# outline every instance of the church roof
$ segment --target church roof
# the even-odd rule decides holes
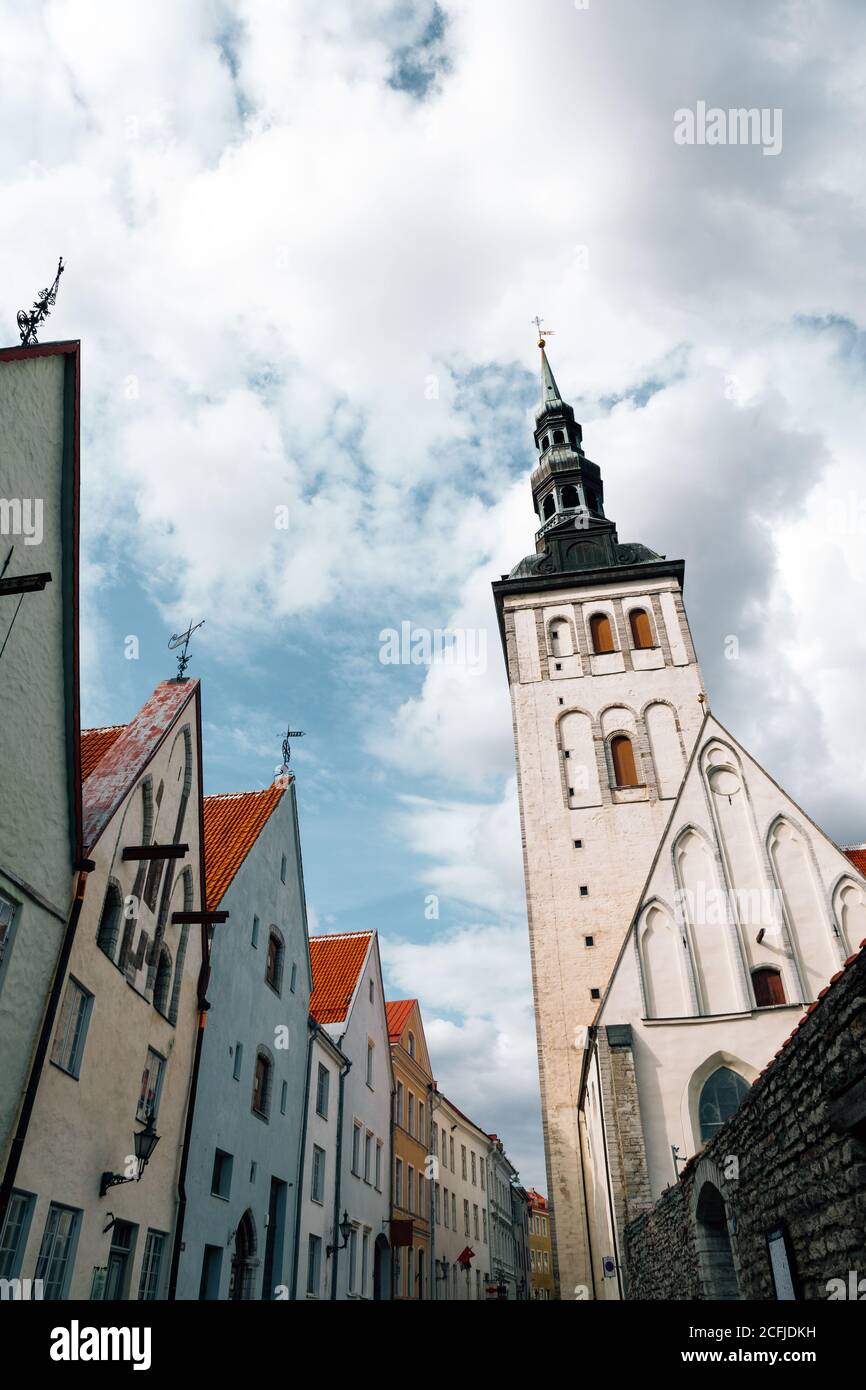
[[[315,936],[310,938],[310,951],[313,980],[313,990],[310,1002],[310,1013],[318,1024],[338,1023],[345,1020],[374,935],[372,931]]]
[[[844,853],[857,869],[862,874],[866,877],[866,845],[846,847]]]
[[[280,784],[261,790],[204,797],[204,837],[207,911],[216,909],[268,820],[282,798],[285,788]]]

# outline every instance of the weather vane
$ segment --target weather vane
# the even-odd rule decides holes
[[[538,347],[544,347],[544,337],[555,335],[555,330],[547,330],[540,327],[544,321],[542,317],[536,316],[532,321],[536,327],[538,335]]]
[[[64,269],[62,255],[59,259],[57,273],[53,284],[48,288],[41,290],[30,312],[20,310],[17,315],[17,322],[20,332],[21,342],[24,347],[31,347],[37,345],[37,331],[48,316],[56,301],[60,278]]]
[[[288,727],[282,745],[283,763],[277,770],[277,776],[281,778],[287,778],[289,773],[289,767],[291,756],[291,748],[290,743],[291,739],[305,736],[305,731],[297,730],[293,730]]]
[[[188,653],[188,647],[192,634],[206,622],[203,620],[194,626],[191,621],[187,630],[180,634],[173,634],[168,644],[169,651],[182,648],[177,655],[178,666],[177,681],[185,679],[185,672],[190,660]]]

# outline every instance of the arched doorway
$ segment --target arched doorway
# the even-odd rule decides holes
[[[254,1276],[258,1261],[256,1257],[257,1245],[255,1227],[252,1215],[249,1209],[243,1215],[235,1233],[234,1251],[232,1257],[228,1298],[233,1301],[247,1300],[254,1298]]]
[[[707,1180],[701,1186],[695,1211],[696,1243],[704,1292],[708,1299],[732,1301],[741,1298],[723,1197],[713,1182]]]
[[[374,1249],[373,1292],[374,1301],[382,1301],[389,1300],[391,1295],[391,1252],[387,1238],[384,1234],[379,1234],[376,1239]]]

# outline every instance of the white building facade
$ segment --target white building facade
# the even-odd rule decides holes
[[[435,1280],[434,1298],[439,1300],[478,1301],[486,1298],[492,1270],[491,1218],[489,1198],[491,1178],[489,1137],[441,1093],[435,1091],[432,1095],[431,1136],[434,1182],[428,1185],[431,1191],[432,1266]]]

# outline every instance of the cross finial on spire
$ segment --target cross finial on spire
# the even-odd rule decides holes
[[[555,330],[547,330],[540,327],[544,321],[541,316],[536,316],[532,321],[536,327],[538,335],[538,346],[543,350],[545,346],[544,340],[546,336],[551,336],[555,334]]]

